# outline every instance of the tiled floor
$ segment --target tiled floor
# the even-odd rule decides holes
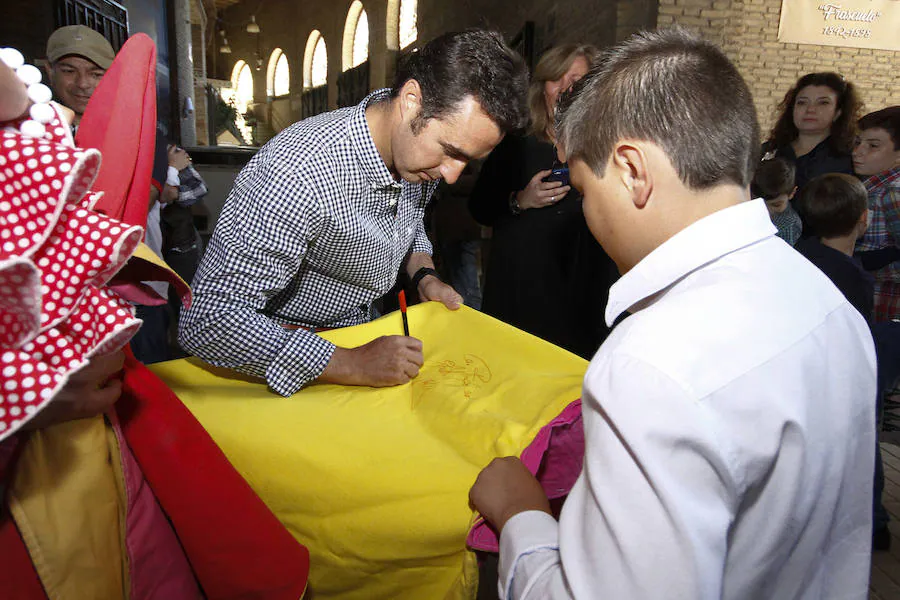
[[[891,550],[887,552],[874,552],[872,556],[872,564],[870,586],[870,599],[881,600],[900,600],[900,446],[890,443],[882,442],[881,446],[885,472],[885,488],[883,496],[883,502],[891,517],[890,528],[893,537]],[[891,441],[900,442],[899,436],[889,434]]]

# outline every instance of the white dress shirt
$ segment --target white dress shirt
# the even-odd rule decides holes
[[[584,380],[583,407],[586,447],[583,471],[565,503],[559,523],[545,513],[529,511],[512,518],[502,530],[499,585],[502,598],[677,599],[866,598],[871,538],[876,383],[874,347],[866,322],[822,273],[776,236],[763,201],[756,200],[717,212],[684,229],[645,258],[612,287],[605,317],[610,324],[626,309],[633,313],[619,324],[591,361]]]

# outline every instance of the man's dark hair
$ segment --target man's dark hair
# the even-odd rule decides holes
[[[652,32],[641,32],[606,52],[595,70],[580,81],[571,99],[566,99],[559,112],[558,135],[568,157],[583,160],[598,176],[602,175],[614,145],[618,140],[629,138],[653,142],[665,151],[684,185],[697,190],[725,183],[747,186],[758,161],[759,129],[750,91],[735,67],[716,46],[680,27]]]
[[[751,193],[754,198],[761,197],[766,200],[771,200],[783,194],[790,194],[795,186],[795,167],[793,163],[781,157],[761,161],[757,168],[751,184]]]
[[[403,85],[414,78],[422,89],[422,111],[413,124],[414,131],[420,130],[428,119],[443,117],[454,112],[460,102],[471,95],[503,133],[520,130],[528,125],[526,98],[528,83],[527,69],[522,58],[505,44],[499,33],[473,29],[460,32],[447,33],[429,42],[423,47],[402,57],[399,62],[391,94],[392,98],[397,97]]]
[[[857,224],[861,216],[867,209],[867,193],[864,185],[856,177],[838,173],[829,173],[817,177],[806,184],[801,191],[797,203],[797,209],[803,219],[805,232],[820,238],[833,238],[849,234]]]
[[[861,118],[858,123],[858,128],[860,132],[864,131],[868,129],[879,128],[883,129],[888,132],[893,144],[894,150],[900,149],[900,106],[892,106],[868,114]]]

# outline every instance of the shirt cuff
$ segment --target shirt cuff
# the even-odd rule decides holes
[[[545,512],[533,510],[519,513],[507,521],[502,530],[500,538],[499,578],[501,599],[509,599],[519,560],[525,556],[543,550],[558,551],[559,547],[558,538],[558,522],[550,515]]]
[[[166,180],[166,184],[177,188],[180,184],[179,172],[177,168],[173,166],[168,166]]]
[[[433,255],[433,247],[427,235],[421,227],[417,232],[410,249],[411,253],[423,253],[430,256]]]
[[[266,369],[266,381],[271,389],[282,396],[289,396],[299,391],[303,386],[320,376],[325,369],[335,350],[335,345],[313,333],[299,328],[293,334],[289,342],[284,345]]]

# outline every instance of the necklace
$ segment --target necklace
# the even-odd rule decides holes
[[[47,86],[41,83],[42,77],[39,68],[25,63],[23,55],[16,49],[10,47],[0,48],[0,60],[16,72],[17,77],[27,88],[27,94],[33,104],[29,110],[30,119],[23,121],[18,128],[19,132],[30,137],[42,137],[46,132],[45,125],[53,120],[56,114],[50,103],[52,99],[52,92]]]

